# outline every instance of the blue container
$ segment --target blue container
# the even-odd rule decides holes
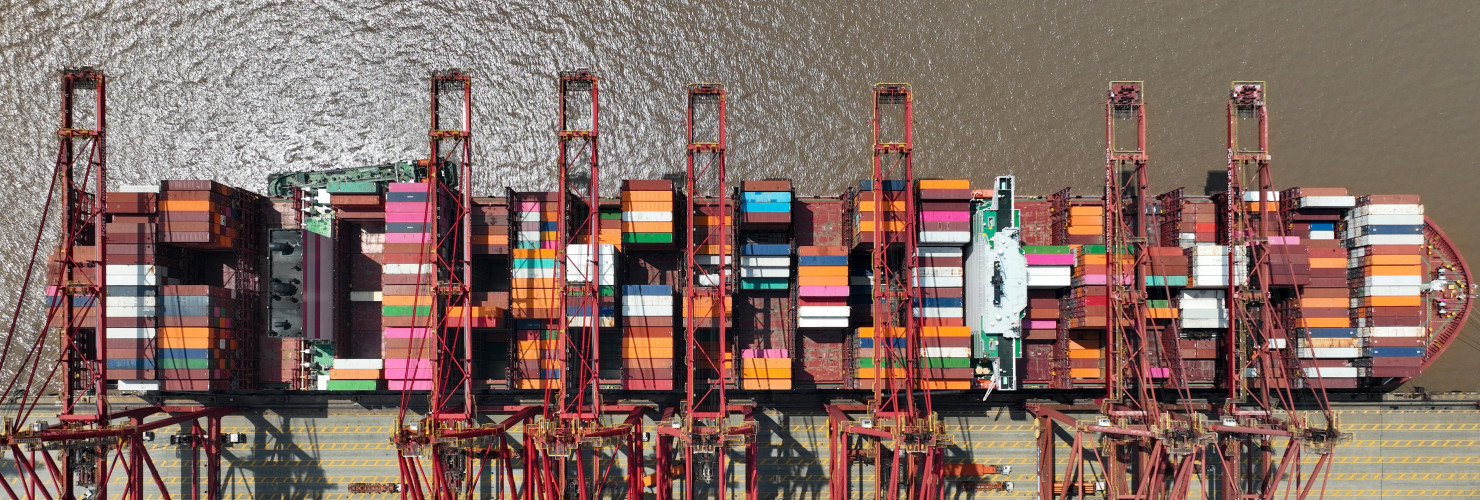
[[[781,256],[790,255],[791,249],[790,245],[782,244],[749,244],[741,246],[741,255],[746,256]]]
[[[923,307],[963,307],[964,299],[959,297],[925,297],[920,299],[923,303]]]
[[[135,370],[150,370],[155,369],[155,363],[153,359],[121,358],[109,358],[107,361],[107,369]]]
[[[1370,352],[1371,356],[1375,358],[1392,358],[1403,357],[1408,358],[1419,357],[1424,357],[1426,349],[1423,347],[1371,347]]]
[[[1362,234],[1367,235],[1407,235],[1422,234],[1423,225],[1370,225],[1363,227]]]
[[[848,256],[798,256],[798,266],[848,266]]]
[[[415,202],[426,203],[428,200],[428,193],[423,191],[424,192],[392,192],[386,193],[385,198],[387,202]]]
[[[190,296],[185,296],[163,296],[158,298],[158,302],[160,306],[168,308],[193,307],[205,307],[211,305],[211,297],[198,295]]]
[[[888,339],[893,348],[898,349],[902,349],[907,347],[907,339],[903,338],[893,338]],[[860,338],[860,348],[874,348],[877,339],[873,338]]]
[[[121,296],[138,297],[153,296],[157,294],[157,287],[153,286],[139,286],[117,285],[108,285],[106,289],[107,294],[111,296]]]
[[[159,309],[160,316],[179,317],[206,316],[212,316],[212,307],[206,306],[177,306],[163,305]]]
[[[673,295],[673,287],[668,285],[623,285],[623,293],[626,295],[646,295],[650,296]]]
[[[907,185],[904,180],[883,180],[883,191],[904,191]],[[864,191],[872,191],[872,180],[861,180],[859,183],[859,190]]]
[[[1311,222],[1309,225],[1311,231],[1335,231],[1335,222]]]
[[[416,234],[429,232],[427,223],[393,223],[389,222],[385,224],[385,232],[390,233],[411,233]]]
[[[1312,338],[1356,338],[1358,333],[1356,328],[1309,328],[1304,331]]]
[[[205,359],[209,358],[209,349],[201,348],[156,348],[156,359]]]
[[[741,199],[742,203],[773,203],[777,202],[784,203],[790,203],[793,195],[789,192],[741,192]]]
[[[742,202],[740,211],[748,213],[789,213],[791,210],[791,204],[788,202]]]

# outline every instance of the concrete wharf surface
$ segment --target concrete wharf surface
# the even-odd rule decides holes
[[[248,409],[223,419],[223,432],[247,433],[246,443],[225,447],[222,468],[224,498],[389,499],[400,495],[349,493],[351,483],[398,483],[396,449],[388,442],[397,410],[333,402],[315,407],[283,405],[275,409]],[[1330,498],[1406,498],[1415,497],[1480,498],[1480,413],[1473,404],[1427,405],[1348,404],[1337,407],[1342,429],[1352,437],[1338,448],[1324,494]],[[1003,408],[984,411],[945,410],[940,412],[957,443],[947,451],[947,463],[976,463],[1012,466],[1010,474],[948,478],[946,497],[953,500],[980,498],[1032,498],[1037,496],[1035,434],[1031,418],[1025,411]],[[758,414],[760,498],[767,499],[822,499],[827,497],[827,421],[821,411],[765,409]],[[159,430],[149,452],[173,498],[191,498],[191,458],[185,450],[168,444],[168,434],[186,431],[185,427]],[[1016,490],[1009,492],[966,492],[956,484],[971,481],[1013,481]],[[0,475],[25,498],[15,464],[0,458]],[[730,454],[729,476],[738,490],[744,471],[739,450]],[[484,489],[473,498],[507,498],[488,479],[504,481],[485,470]],[[626,498],[620,471],[609,482],[611,498]],[[1069,454],[1061,432],[1056,456],[1061,470]],[[870,498],[873,487],[855,482],[853,498]],[[108,497],[120,498],[121,474],[117,472]],[[147,499],[165,498],[151,482],[146,485]],[[870,466],[854,469],[862,480],[872,481]],[[1308,473],[1316,458],[1307,455],[1301,464]],[[521,429],[515,428],[510,441],[517,444]],[[1194,485],[1193,498],[1202,497],[1199,485]]]

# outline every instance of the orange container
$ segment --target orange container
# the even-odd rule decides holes
[[[798,276],[805,278],[807,277],[830,276],[848,276],[848,268],[845,266],[798,266]]]
[[[970,181],[963,179],[927,179],[918,181],[919,187],[921,189],[970,189]]]
[[[623,204],[634,202],[668,202],[671,208],[673,197],[673,191],[632,191],[623,191],[621,195],[621,200]]]

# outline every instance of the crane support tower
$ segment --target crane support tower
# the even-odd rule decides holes
[[[57,132],[59,145],[52,182],[20,293],[22,301],[30,288],[52,204],[60,202],[61,241],[55,275],[50,277],[63,299],[48,306],[45,324],[31,346],[20,345],[17,330],[21,301],[12,315],[0,359],[21,359],[20,368],[3,386],[14,414],[7,411],[0,432],[0,445],[19,475],[19,491],[6,482],[0,482],[8,496],[65,500],[120,497],[143,498],[147,484],[168,492],[146,444],[153,441],[157,430],[188,423],[191,433],[172,436],[171,443],[187,451],[195,468],[186,485],[194,498],[220,499],[221,452],[223,445],[220,418],[236,410],[230,407],[149,405],[115,409],[108,401],[107,317],[106,228],[111,218],[107,210],[106,125],[106,77],[99,69],[84,67],[61,71],[61,125]],[[34,411],[52,387],[57,389],[61,410],[56,423],[34,417]],[[122,475],[121,492],[110,492],[111,482]],[[56,360],[46,361],[53,345],[61,347]],[[200,469],[206,469],[203,486]]]
[[[687,142],[685,180],[687,232],[684,271],[685,357],[687,364],[683,406],[665,410],[657,426],[656,473],[657,499],[671,499],[675,471],[682,472],[682,499],[732,498],[726,458],[732,447],[741,448],[745,462],[742,498],[755,500],[757,490],[755,425],[750,405],[731,403],[726,389],[732,378],[728,339],[730,319],[727,306],[733,295],[733,210],[725,177],[727,93],[720,83],[698,83],[689,85],[686,122]],[[718,217],[717,231],[697,231],[701,217]],[[675,446],[680,447],[681,464],[671,464]],[[701,254],[718,254],[718,262],[701,261]],[[710,246],[716,251],[701,251]]]
[[[852,488],[865,467],[873,470],[872,491],[862,492],[874,499],[934,499],[943,496],[944,449],[952,444],[942,420],[933,412],[929,374],[919,358],[922,350],[918,323],[911,309],[917,298],[914,279],[918,260],[913,165],[913,93],[909,83],[880,83],[873,87],[871,195],[875,197],[870,262],[872,277],[873,362],[874,374],[871,380],[857,380],[859,386],[873,390],[867,405],[828,405],[830,447],[829,470],[829,496],[835,500],[852,499]],[[897,192],[905,208],[898,228],[885,222],[895,221],[893,214],[886,220],[884,201],[890,191]],[[863,413],[856,422],[848,413]]]
[[[598,76],[592,70],[580,69],[560,72],[558,79],[559,110],[557,131],[558,145],[558,243],[554,287],[560,314],[557,345],[566,358],[558,384],[544,388],[542,410],[526,428],[525,475],[527,498],[569,498],[583,500],[609,497],[622,494],[607,489],[620,456],[626,456],[626,497],[635,500],[642,495],[643,448],[642,419],[646,408],[605,405],[601,391],[599,375],[600,329],[597,280],[598,273],[599,173],[598,148]],[[567,274],[572,269],[582,269],[585,280],[571,280]],[[573,259],[569,249],[584,245],[585,253]],[[623,421],[614,423],[611,416],[626,413]],[[583,174],[586,186],[577,185]],[[585,173],[577,166],[585,164]]]

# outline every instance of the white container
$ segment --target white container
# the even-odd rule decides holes
[[[515,219],[516,222],[543,222],[542,217],[543,212],[537,211],[531,211],[527,212],[517,212]]]
[[[153,392],[160,390],[160,382],[155,380],[117,380],[117,390],[124,392]]]
[[[960,257],[964,257],[964,250],[959,248],[939,247],[920,247],[915,250],[918,257],[934,257],[941,258]]]
[[[695,276],[695,284],[698,286],[717,287],[720,283],[720,274],[700,274]]]
[[[1388,205],[1368,205],[1356,207],[1350,211],[1349,216],[1354,218],[1369,215],[1407,215],[1416,214],[1420,215],[1424,214],[1424,206],[1420,204],[1390,204]]]
[[[914,286],[921,287],[960,287],[964,286],[964,277],[958,276],[953,277],[945,276],[922,276],[913,279]]]
[[[136,327],[107,327],[105,333],[105,338],[112,339],[146,339],[155,338],[157,332],[156,328]]]
[[[1057,276],[1072,277],[1072,267],[1068,266],[1027,266],[1027,275],[1030,279],[1034,277],[1050,277]]]
[[[159,193],[161,190],[160,185],[156,184],[150,185],[133,185],[109,186],[109,189],[114,192],[129,193]]]
[[[157,315],[157,309],[154,307],[130,306],[107,306],[104,313],[106,317],[153,317]]]
[[[673,315],[673,306],[658,306],[630,305],[624,304],[621,309],[623,317],[652,317],[650,316],[664,317]]]
[[[1228,323],[1226,320],[1213,318],[1181,318],[1180,322],[1181,328],[1188,329],[1209,329],[1228,328]]]
[[[517,241],[532,242],[536,242],[541,241],[541,231],[522,230],[517,232]]]
[[[1355,218],[1356,225],[1362,226],[1369,225],[1421,225],[1425,223],[1425,216],[1421,214],[1372,214]]]
[[[743,267],[760,267],[789,268],[791,264],[791,258],[788,256],[742,256],[739,264]]]
[[[1212,308],[1190,309],[1184,308],[1180,310],[1180,317],[1185,320],[1196,319],[1216,319],[1226,321],[1227,317],[1226,313],[1226,309],[1220,308]]]
[[[1275,337],[1277,338],[1273,338],[1267,339],[1267,345],[1269,349],[1285,349],[1288,347],[1287,338]]]
[[[622,216],[622,222],[669,222],[673,221],[673,213],[665,211],[623,211]]]
[[[1350,208],[1356,206],[1356,196],[1306,196],[1296,200],[1297,206],[1301,208]]]
[[[1421,294],[1420,286],[1372,286],[1353,289],[1353,296],[1359,297],[1374,296],[1417,296]]]
[[[369,358],[336,358],[332,360],[332,367],[337,369],[354,370],[379,370],[384,368],[384,363],[383,359]]]
[[[785,278],[790,276],[790,268],[756,267],[742,267],[739,275],[743,278]]]
[[[1395,286],[1420,286],[1424,279],[1420,276],[1410,275],[1408,276],[1369,276],[1363,278],[1363,285],[1370,287]],[[109,304],[112,305],[111,298]]]
[[[720,255],[704,254],[704,255],[695,255],[695,262],[700,265],[709,266],[716,266],[720,265]],[[733,256],[726,255],[723,260],[727,263],[733,263],[734,259]]]
[[[1304,367],[1302,369],[1306,377],[1313,378],[1356,378],[1360,377],[1360,369],[1356,367]]]
[[[516,268],[511,271],[512,278],[522,278],[526,279],[541,278],[551,279],[555,277],[555,269],[549,268]],[[386,274],[394,274],[389,272]]]
[[[1350,246],[1399,245],[1406,245],[1411,246],[1424,244],[1425,238],[1423,234],[1410,234],[1408,235],[1375,235],[1359,236],[1351,239]]]
[[[429,274],[433,272],[433,264],[428,263],[426,264],[383,264],[383,274]],[[522,270],[516,269],[515,273]]]
[[[1336,231],[1332,230],[1314,230],[1310,232],[1309,239],[1314,240],[1332,240],[1337,239]]]
[[[964,276],[964,271],[962,267],[920,267],[916,268],[917,276],[928,277],[960,277]]]
[[[622,300],[623,306],[661,306],[672,307],[675,303],[673,295],[625,295]]]
[[[798,319],[798,328],[845,328],[849,327],[849,318],[810,318],[802,317]]]
[[[379,302],[383,300],[383,295],[381,291],[351,291],[349,297],[350,301],[355,302]]]
[[[1411,327],[1371,327],[1361,328],[1358,333],[1361,337],[1394,338],[1407,338],[1422,337],[1426,336],[1425,329],[1420,326],[1413,326]]]
[[[1359,358],[1363,356],[1362,348],[1354,347],[1321,347],[1317,348],[1296,348],[1296,357],[1308,359],[1348,359]]]
[[[971,357],[971,348],[967,347],[922,347],[921,352],[922,357],[933,358],[967,358]]]
[[[1262,201],[1260,198],[1260,192],[1257,190],[1243,191],[1243,201],[1250,202]],[[1271,201],[1280,201],[1280,193],[1277,191],[1265,191],[1264,200]]]
[[[157,306],[158,297],[152,296],[135,297],[133,296],[110,296],[106,298],[106,306],[113,307],[127,306],[146,307],[152,307]]]
[[[1043,277],[1035,276],[1030,273],[1027,279],[1026,287],[1032,289],[1040,289],[1063,288],[1071,286],[1072,282],[1072,278],[1068,276],[1055,276]]]
[[[851,306],[800,306],[798,309],[798,315],[804,317],[849,317],[851,309]]]
[[[915,317],[936,318],[957,318],[964,317],[964,307],[925,307],[921,308],[914,308]]]
[[[942,244],[963,245],[971,242],[971,233],[968,231],[920,231],[918,242],[921,244]]]

